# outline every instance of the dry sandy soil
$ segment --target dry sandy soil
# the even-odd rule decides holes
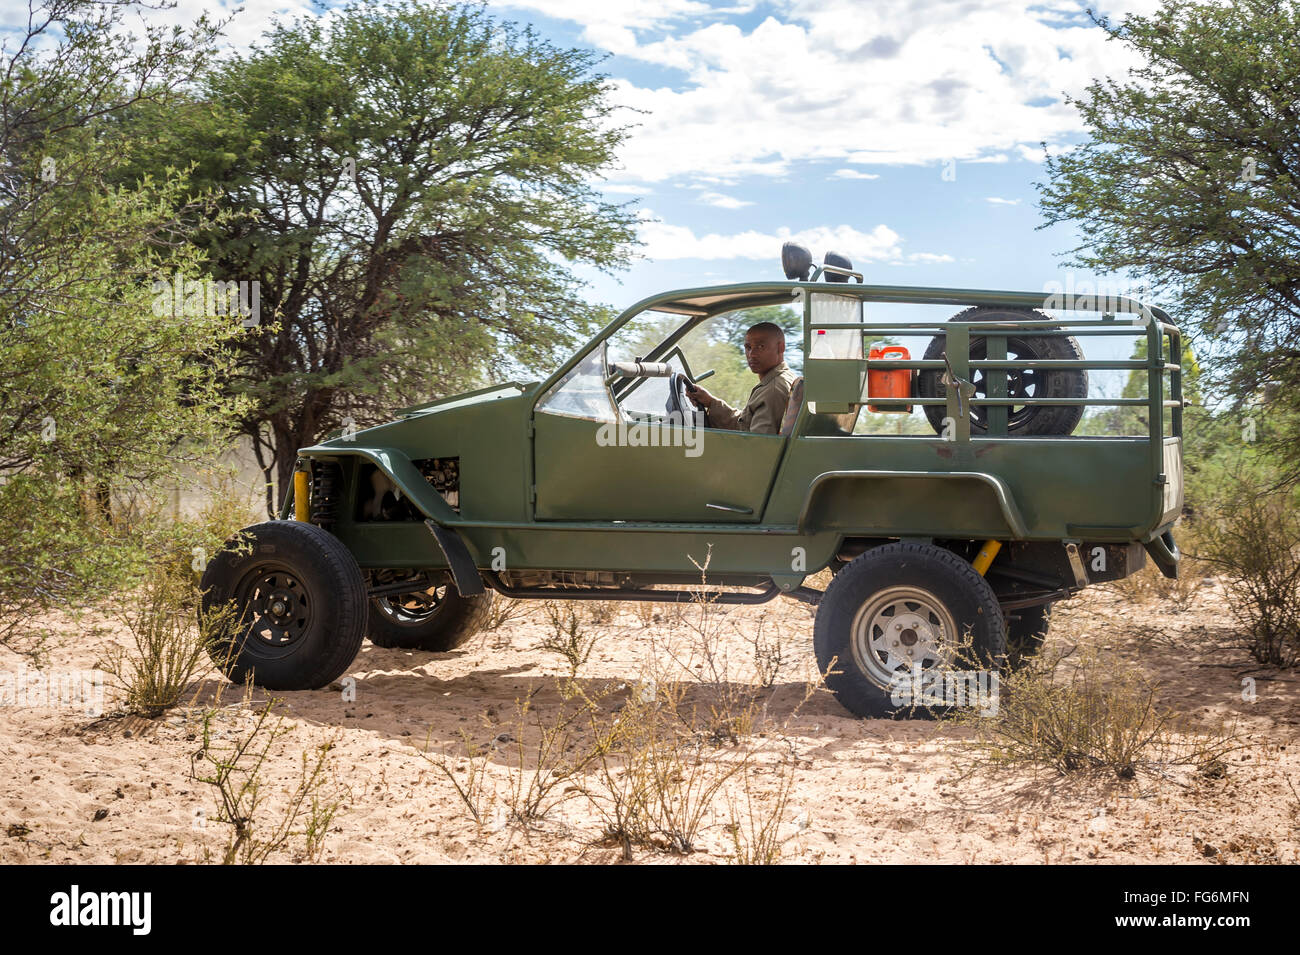
[[[1232,630],[1220,583],[1202,584],[1180,613],[1168,600],[1097,588],[1058,608],[1048,653],[1078,643],[1137,667],[1158,681],[1163,701],[1198,725],[1235,720],[1239,744],[1210,775],[1188,766],[1148,765],[1127,781],[1106,770],[1069,776],[1031,767],[986,769],[969,776],[971,728],[941,722],[856,720],[823,689],[808,693],[812,620],[808,607],[792,602],[717,611],[711,619],[718,654],[710,666],[687,613],[659,605],[625,605],[599,625],[583,607],[582,626],[600,637],[572,687],[593,698],[604,725],[654,707],[639,700],[679,699],[696,724],[675,772],[676,785],[722,783],[702,804],[692,853],[673,852],[662,836],[630,847],[633,862],[726,863],[753,846],[770,819],[782,862],[1293,863],[1300,861],[1299,675],[1261,670],[1241,651],[1213,649]],[[363,648],[347,679],[329,690],[280,694],[283,730],[260,774],[265,801],[256,816],[263,834],[282,817],[306,754],[332,740],[324,794],[342,800],[319,853],[325,862],[621,862],[625,847],[606,833],[613,802],[598,760],[553,788],[544,818],[523,824],[511,812],[516,784],[532,781],[539,725],[554,725],[577,708],[577,697],[564,698],[565,662],[541,644],[553,631],[545,607],[530,602],[527,611],[447,654]],[[201,713],[214,710],[214,753],[246,735],[265,692],[246,693],[211,675],[186,704],[155,720],[113,715],[114,698],[101,718],[59,704],[0,707],[0,862],[173,863],[219,858],[232,828],[219,820],[214,788],[192,777],[191,758],[202,745]],[[40,664],[55,672],[89,668],[127,633],[108,613],[42,621],[49,634]],[[707,732],[728,700],[754,717],[739,737]],[[755,633],[769,658],[779,637],[781,665],[770,688],[755,679]],[[592,751],[588,723],[578,718],[560,748],[572,760]],[[301,859],[304,839],[293,834],[271,861]],[[0,648],[0,672],[15,674],[32,661]],[[480,821],[474,819],[456,784],[477,800]],[[1255,702],[1243,699],[1243,678],[1255,678]],[[630,785],[612,758],[614,790]],[[469,774],[483,766],[483,790],[475,794]],[[521,729],[519,704],[531,698]]]

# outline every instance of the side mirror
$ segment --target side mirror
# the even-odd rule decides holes
[[[794,242],[787,241],[783,244],[781,257],[783,270],[786,278],[791,280],[806,281],[813,264],[812,254],[806,247]]]

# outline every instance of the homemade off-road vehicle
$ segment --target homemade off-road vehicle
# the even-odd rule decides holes
[[[782,257],[787,280],[688,289],[652,296],[623,312],[543,382],[511,382],[413,407],[392,422],[305,447],[279,519],[248,528],[206,566],[201,613],[233,600],[243,621],[213,653],[230,678],[276,689],[321,688],[348,670],[365,637],[382,646],[451,651],[483,626],[494,593],[516,598],[674,601],[698,597],[705,558],[710,600],[747,605],[785,596],[817,605],[813,646],[829,687],[848,710],[863,716],[893,716],[918,702],[906,690],[961,669],[995,672],[1034,650],[1046,631],[1051,605],[1093,582],[1124,578],[1151,558],[1166,576],[1176,577],[1179,557],[1171,532],[1182,508],[1180,333],[1163,310],[1126,298],[1104,301],[1030,293],[874,286],[832,252],[819,267],[805,248],[787,244]],[[680,343],[699,325],[725,313],[778,302],[803,310],[803,378],[795,383],[781,434],[709,430],[685,394],[696,379]],[[651,312],[669,332],[634,360],[610,361],[611,336]],[[1090,405],[1128,407],[1144,433],[1094,436],[1072,433]],[[933,427],[911,434],[861,433],[862,409],[907,410],[916,405]],[[1124,370],[1146,384],[1144,397],[1088,397],[1088,371]],[[1115,337],[1145,340],[1145,357],[1087,361],[1078,340]],[[887,336],[925,336],[930,343],[919,360],[863,344]],[[958,307],[952,319],[897,319],[903,304]],[[823,593],[804,582],[826,567],[834,574]]]

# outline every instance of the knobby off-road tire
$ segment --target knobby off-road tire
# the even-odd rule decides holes
[[[233,601],[239,623],[208,649],[213,661],[235,683],[251,682],[271,690],[300,690],[324,687],[347,671],[364,641],[368,612],[367,588],[354,558],[338,538],[312,524],[295,521],[271,521],[248,527],[209,562],[202,578],[201,617]]]
[[[1058,369],[1048,370],[1009,371],[1006,393],[1013,397],[1056,398],[1086,398],[1088,393],[1088,379],[1086,370]],[[1007,431],[1008,436],[1069,435],[1083,418],[1084,406],[1041,406],[1009,407]],[[1007,337],[1008,359],[1041,360],[1083,359],[1082,348],[1073,336],[1011,333]],[[1022,321],[1027,318],[1050,319],[1050,315],[1034,309],[1003,307],[973,307],[958,313],[950,321],[972,322],[983,321]],[[941,379],[945,372],[938,370],[924,370],[918,373],[916,389],[919,398],[943,398],[947,393]],[[987,435],[987,406],[970,408],[972,435]],[[924,412],[937,433],[943,433],[946,408],[941,405],[925,405]],[[926,360],[942,360],[946,346],[946,336],[936,336],[923,354]],[[987,341],[972,330],[970,359],[987,358]],[[982,372],[972,375],[977,397],[988,397],[987,376]]]
[[[369,618],[368,635],[372,643],[380,647],[446,652],[458,648],[487,625],[494,596],[492,591],[469,597],[462,596],[450,582],[430,589],[426,600],[410,599],[408,595],[372,598]]]
[[[924,697],[917,704],[913,666],[921,666],[921,683],[937,676],[939,689],[945,688],[944,671],[980,670],[986,686],[992,688],[992,676],[1005,666],[1006,623],[994,592],[968,562],[950,552],[928,544],[898,542],[874,548],[855,558],[832,579],[818,607],[814,629],[814,651],[827,685],[844,707],[858,716],[876,718],[912,715],[929,716],[946,708]]]
[[[1047,634],[1050,623],[1051,603],[1047,603],[1036,606],[1006,611],[1008,632],[1007,643],[1008,667],[1013,670],[1021,667],[1031,658],[1039,653]]]

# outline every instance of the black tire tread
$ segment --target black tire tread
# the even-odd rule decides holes
[[[233,682],[246,682],[251,678],[256,685],[273,690],[303,690],[324,687],[344,674],[354,661],[364,640],[369,609],[366,584],[358,566],[346,546],[332,534],[310,523],[295,521],[269,521],[243,529],[239,536],[251,535],[256,546],[259,538],[288,536],[286,542],[303,549],[308,558],[317,558],[325,564],[332,585],[326,591],[332,593],[330,639],[320,644],[318,654],[295,654],[290,672],[268,676],[265,669],[260,673],[236,659],[228,661],[221,646],[209,650],[213,660]],[[230,597],[242,560],[232,562],[232,552],[227,548],[217,554],[208,564],[200,585],[203,594],[200,613]]]
[[[1020,435],[1068,435],[1079,425],[1085,409],[1081,406],[1049,406],[1038,406],[1022,427],[1008,432]],[[1073,336],[1037,336],[1023,334],[1015,336],[1025,341],[1038,343],[1045,359],[1084,359],[1082,347]],[[981,313],[1021,313],[1039,319],[1050,320],[1051,316],[1041,310],[1022,306],[973,306],[956,313],[949,321],[977,321]],[[932,398],[943,397],[945,390],[940,381],[942,372],[923,371],[918,374],[916,389],[918,397]],[[1082,370],[1075,372],[1056,372],[1057,381],[1077,383],[1082,387],[1067,387],[1068,394],[1055,397],[1086,397],[1088,390],[1088,373]],[[942,433],[946,410],[943,406],[928,405],[922,407],[931,425],[938,433]],[[941,359],[946,346],[946,336],[936,336],[929,344],[923,356],[927,361]],[[985,430],[972,421],[972,434],[983,434]]]
[[[368,637],[374,646],[393,649],[416,649],[434,652],[445,652],[455,649],[483,630],[489,622],[494,595],[492,591],[469,597],[461,596],[450,583],[445,598],[449,605],[428,621],[426,626],[400,626],[387,619],[381,611],[372,606],[368,626]]]

